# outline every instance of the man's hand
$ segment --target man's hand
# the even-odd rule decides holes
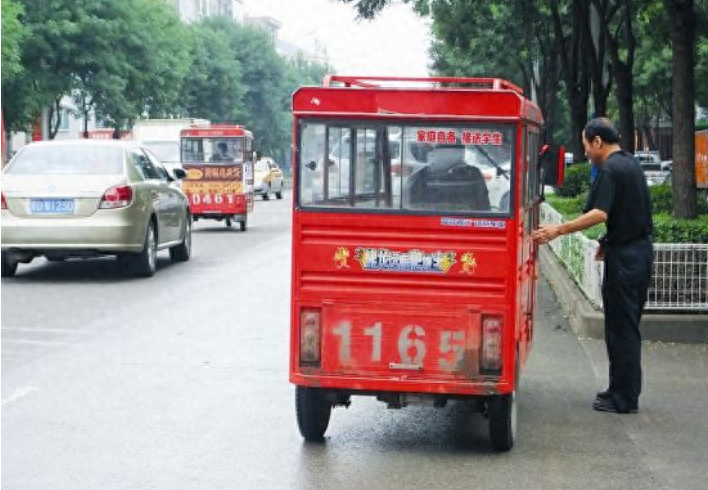
[[[595,258],[596,261],[601,262],[599,261],[604,261],[605,257],[605,250],[603,246],[599,245],[596,251]]]
[[[543,244],[547,243],[561,235],[560,228],[558,225],[544,224],[532,233],[531,237],[535,242],[539,244]]]

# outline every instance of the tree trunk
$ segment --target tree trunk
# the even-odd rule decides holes
[[[49,135],[48,133],[49,140],[53,140],[56,136],[58,132],[61,122],[61,109],[60,105],[61,99],[56,99],[50,109],[48,117],[49,119],[48,123],[49,131]],[[52,128],[52,115],[56,114],[55,122]]]
[[[587,116],[588,98],[587,93],[584,98],[580,97],[576,97],[571,103],[571,121],[572,143],[572,149],[574,162],[579,162],[585,160],[585,151],[582,142],[582,132],[588,119]]]
[[[585,23],[583,32],[586,37],[585,41],[590,55],[589,59],[590,73],[592,81],[592,89],[594,108],[594,112],[593,117],[602,117],[607,115],[607,102],[612,86],[612,78],[607,75],[608,70],[607,66],[606,51],[606,33],[602,26],[601,12],[607,9],[607,0],[603,0],[601,4],[603,10],[599,10],[596,5],[590,5],[588,22]]]
[[[568,36],[564,35],[563,28],[557,1],[553,1],[551,5],[556,41],[560,55],[562,71],[569,104],[571,108],[571,132],[573,153],[575,163],[584,159],[584,149],[582,143],[582,131],[587,120],[587,111],[589,96],[589,81],[588,68],[584,58],[588,55],[587,37],[582,35],[582,23],[588,20],[588,5],[586,1],[573,2],[572,19],[572,29]]]
[[[557,49],[553,46],[548,54],[544,54],[541,67],[543,74],[540,78],[538,93],[538,103],[545,121],[543,135],[543,143],[553,143],[553,135],[555,130],[556,120],[556,114],[558,102],[558,89],[560,82],[560,72],[558,64],[558,54]]]
[[[622,62],[617,62],[614,68],[616,82],[616,94],[619,112],[619,129],[621,137],[621,147],[625,150],[631,152],[635,152],[635,128],[633,110],[633,91],[632,70],[628,65]]]
[[[121,140],[120,129],[117,125],[114,129],[112,137],[112,139]]]
[[[671,20],[671,34],[673,57],[673,112],[673,184],[673,217],[691,219],[697,217],[697,198],[695,172],[695,109],[694,105],[695,95],[694,69],[695,13],[693,0],[665,0],[665,4]]]

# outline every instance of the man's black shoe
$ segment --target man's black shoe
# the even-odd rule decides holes
[[[596,399],[593,405],[593,409],[600,411],[610,412],[622,414],[635,413],[638,411],[636,407],[628,409],[621,410],[617,408],[613,400],[611,399]]]
[[[596,399],[604,399],[602,400],[611,399],[612,397],[612,395],[610,391],[608,390],[604,390],[606,391],[603,391],[596,393]]]

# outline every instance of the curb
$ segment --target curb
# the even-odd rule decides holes
[[[567,273],[559,261],[547,246],[540,246],[539,251],[541,272],[550,284],[570,322],[572,328],[578,336],[600,339],[604,339],[604,314],[600,311],[596,310]],[[708,343],[708,314],[681,314],[645,313],[642,317],[640,328],[643,340],[683,343]]]

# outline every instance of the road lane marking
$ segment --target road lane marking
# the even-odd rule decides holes
[[[91,332],[84,330],[80,330],[67,328],[33,327],[2,327],[2,331],[15,332],[28,332],[47,333],[74,334],[72,333],[81,334],[87,334]]]
[[[34,387],[23,387],[25,388],[20,388],[16,390],[9,396],[1,401],[0,406],[4,406],[9,403],[13,402],[30,394],[38,390],[38,388]]]
[[[35,345],[58,346],[69,345],[65,342],[55,341],[42,340],[26,339],[17,339],[3,338],[2,341],[3,344],[10,343],[20,344]]]

